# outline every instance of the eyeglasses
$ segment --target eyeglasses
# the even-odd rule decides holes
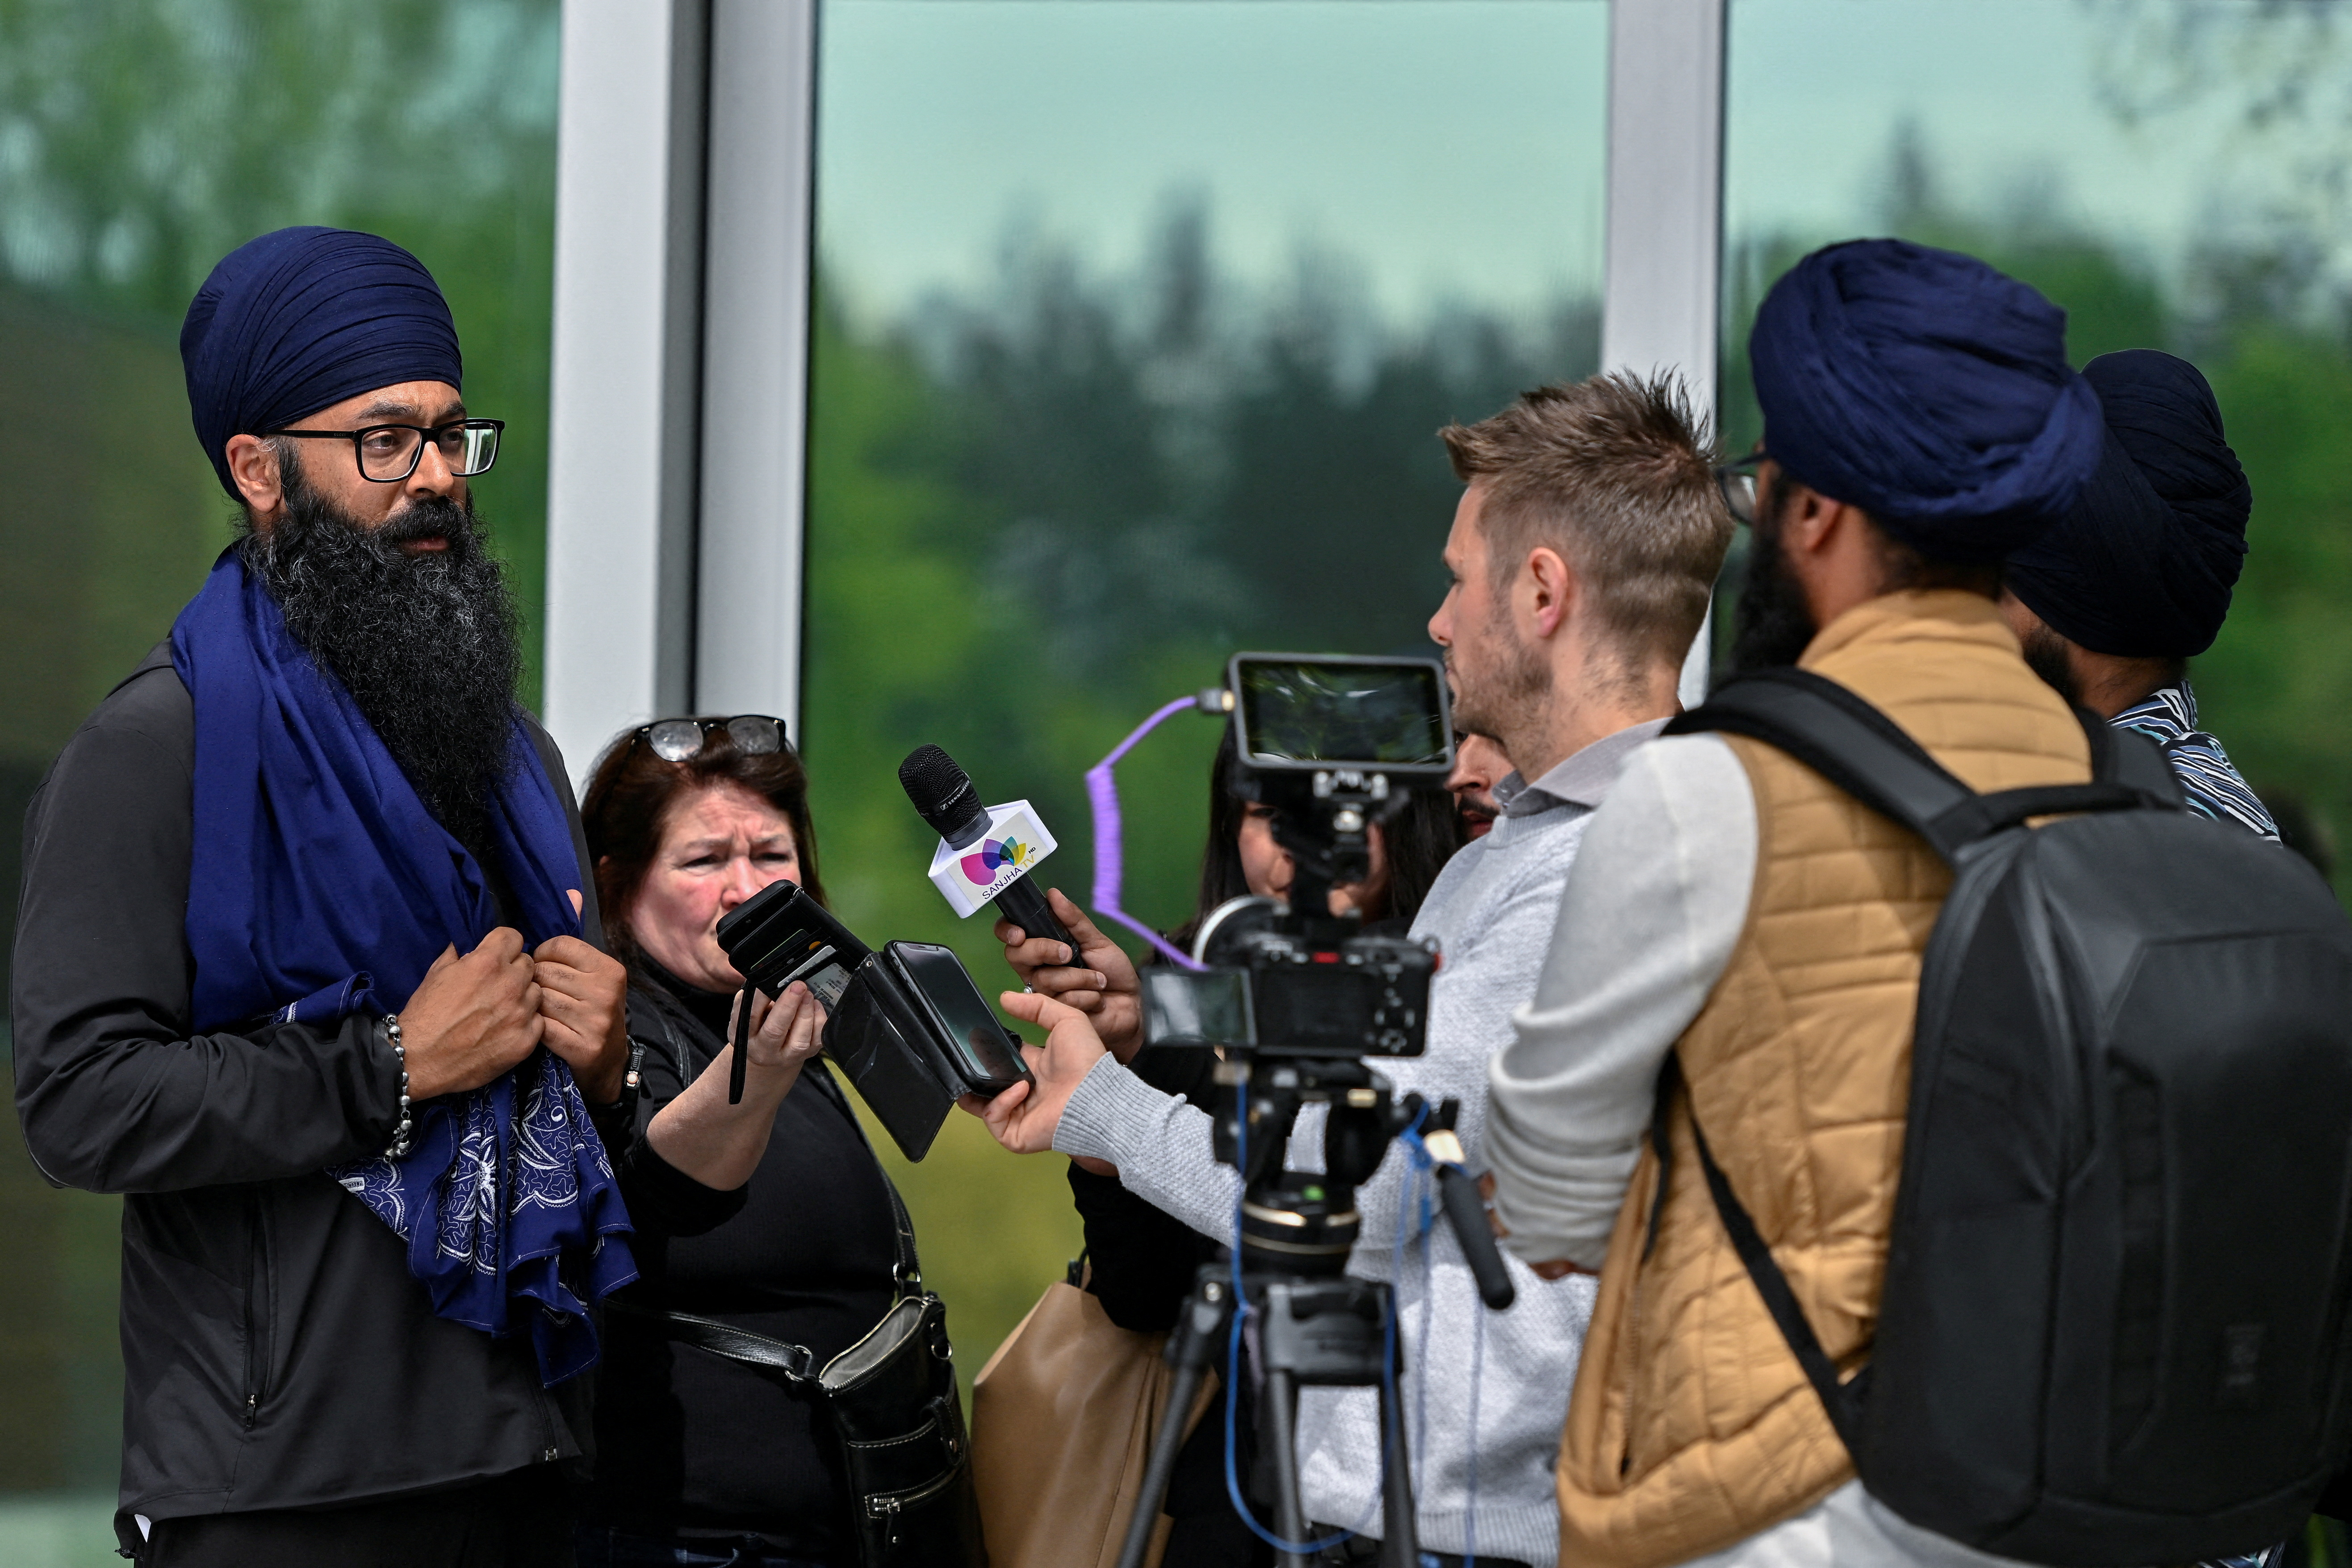
[[[1730,462],[1717,466],[1713,471],[1731,515],[1737,523],[1752,526],[1756,522],[1758,487],[1755,468],[1769,456],[1760,448]]]
[[[404,425],[376,425],[348,431],[283,429],[268,433],[273,437],[351,440],[362,477],[375,483],[400,483],[409,479],[418,467],[427,438],[436,447],[453,477],[470,478],[488,471],[495,462],[504,424],[496,419],[468,419],[430,427]]]
[[[746,714],[722,720],[687,717],[660,720],[636,728],[635,736],[645,739],[657,756],[671,763],[683,763],[698,755],[705,748],[712,732],[724,730],[740,752],[749,756],[778,753],[785,748],[785,727],[782,721],[766,715]]]

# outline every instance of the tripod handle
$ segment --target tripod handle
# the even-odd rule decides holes
[[[1501,1311],[1513,1304],[1516,1290],[1500,1254],[1476,1183],[1458,1164],[1440,1163],[1435,1170],[1442,1205],[1475,1280],[1481,1299],[1488,1309]]]

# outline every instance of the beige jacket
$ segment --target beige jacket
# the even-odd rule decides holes
[[[1719,1550],[1802,1511],[1853,1476],[1852,1465],[1725,1235],[1697,1165],[1689,1131],[1692,1109],[1830,1355],[1849,1371],[1866,1360],[1874,1323],[1902,1142],[1913,1013],[1921,953],[1949,882],[1948,871],[1925,844],[1769,746],[1731,738],[1757,801],[1758,858],[1748,920],[1720,981],[1676,1047],[1687,1086],[1670,1119],[1674,1163],[1654,1248],[1643,1257],[1658,1172],[1645,1149],[1616,1226],[1563,1437],[1559,1474],[1564,1566],[1652,1568]],[[2029,670],[1990,601],[1964,593],[1888,595],[1843,616],[1817,637],[1801,663],[1869,699],[1963,780],[1982,791],[2088,778],[2088,743],[2066,705]]]

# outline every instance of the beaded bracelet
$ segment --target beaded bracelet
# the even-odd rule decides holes
[[[383,1020],[384,1031],[400,1068],[399,1120],[394,1135],[385,1152],[385,1158],[395,1160],[403,1158],[409,1152],[414,1127],[411,1106],[410,1085],[400,1024],[396,1015],[386,1015]]]

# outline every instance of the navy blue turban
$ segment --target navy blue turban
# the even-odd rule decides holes
[[[2103,431],[2097,396],[2064,357],[2064,313],[2031,288],[1969,257],[1886,238],[1834,244],[1805,258],[1774,285],[1759,311],[1749,345],[1769,455],[1795,479],[1832,498],[1862,508],[1887,532],[1933,560],[1991,563],[2031,540],[2066,512],[2099,462]]]
[[[2246,549],[2245,533],[2252,500],[2250,484],[2225,437],[2219,406],[2208,382],[2191,363],[2157,350],[2132,350],[2099,356],[2083,372],[2102,398],[2106,432],[2102,464],[2072,513],[2007,563],[2003,576],[2011,592],[2057,633],[2095,652],[2123,657],[2191,657],[2208,649],[2223,624]]]
[[[236,433],[266,434],[361,393],[415,380],[462,384],[459,346],[451,313],[430,273],[410,252],[377,236],[316,226],[283,228],[248,242],[220,261],[197,292],[183,326],[180,342],[194,429],[226,490],[237,497],[226,456],[226,442]]]

